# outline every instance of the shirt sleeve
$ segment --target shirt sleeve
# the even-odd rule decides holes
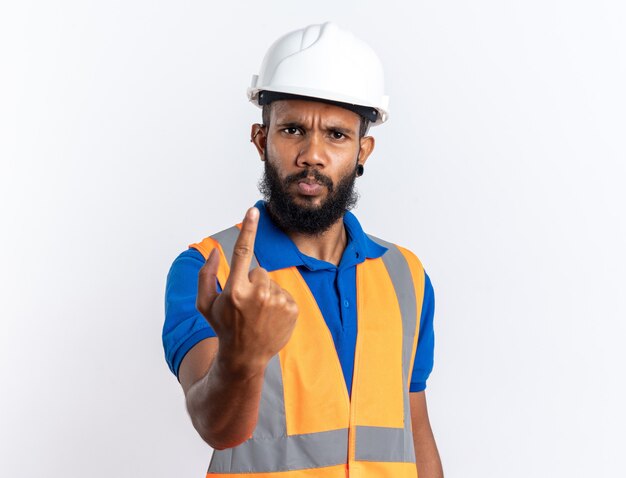
[[[433,326],[435,302],[434,295],[434,291],[429,277],[425,272],[425,283],[423,303],[421,314],[418,341],[410,385],[410,392],[419,392],[426,389],[426,382],[433,368],[434,350],[434,330]]]
[[[165,357],[170,370],[178,377],[180,364],[188,351],[200,341],[209,337],[215,337],[216,334],[205,318],[198,311],[195,306],[197,293],[199,271],[206,261],[197,249],[190,248],[182,253],[174,260],[167,277],[165,296],[165,318],[162,335]]]

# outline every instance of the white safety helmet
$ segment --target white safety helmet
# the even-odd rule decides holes
[[[253,76],[251,85],[247,92],[249,100],[260,107],[275,100],[302,97],[325,101],[350,109],[370,120],[372,125],[380,124],[388,120],[388,97],[384,93],[384,76],[382,64],[374,51],[368,45],[333,23],[329,22],[319,25],[314,25],[286,34],[273,43],[264,57],[259,74]]]

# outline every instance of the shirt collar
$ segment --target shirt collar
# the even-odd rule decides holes
[[[293,266],[304,266],[311,270],[336,269],[335,265],[306,255],[299,251],[293,242],[272,220],[266,208],[264,201],[260,200],[254,205],[260,210],[260,215],[255,243],[255,254],[261,266],[267,270],[272,271]],[[348,242],[339,265],[339,269],[353,266],[362,262],[367,258],[377,258],[382,256],[388,249],[373,241],[364,233],[358,220],[351,212],[346,212],[343,218],[348,237]]]

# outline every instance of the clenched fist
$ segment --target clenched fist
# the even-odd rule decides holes
[[[222,292],[218,294],[216,286],[216,278],[219,262],[219,252],[214,248],[199,273],[198,291],[196,306],[214,329],[219,339],[219,353],[236,369],[254,367],[264,367],[270,359],[284,347],[293,332],[298,314],[298,307],[290,294],[271,279],[265,269],[258,267],[249,271],[254,251],[254,245],[259,219],[259,210],[253,207],[248,210],[242,224],[240,233],[235,244],[230,273]]]

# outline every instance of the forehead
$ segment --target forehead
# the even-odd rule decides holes
[[[271,114],[272,122],[278,121],[283,122],[291,121],[298,122],[307,122],[318,121],[324,123],[340,124],[346,127],[350,127],[358,129],[362,118],[356,113],[345,108],[331,104],[314,101],[296,100],[277,100],[271,104]]]

